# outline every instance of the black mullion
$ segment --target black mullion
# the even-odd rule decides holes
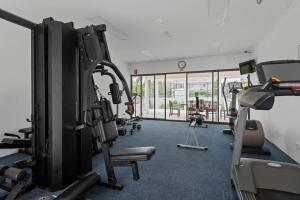
[[[212,122],[214,122],[214,113],[213,115],[214,107],[214,72],[211,72],[212,80]]]
[[[166,77],[167,74],[164,74],[165,79],[164,80],[165,96],[164,94],[165,100],[165,105],[164,112],[165,110],[165,115],[164,119],[166,120],[166,112],[167,106],[166,105],[166,101],[167,95],[166,97],[167,93],[166,95],[167,89],[167,83],[166,79],[167,75]]]
[[[220,91],[220,86],[219,88],[220,84],[219,72],[217,72],[217,78],[218,88],[217,89],[218,93],[217,91],[218,95],[217,101],[218,103],[217,102],[218,108],[218,122],[220,122],[220,119],[219,121],[220,117],[220,112],[219,105],[220,101],[219,103]]]
[[[156,75],[154,75],[154,84],[153,82],[154,86],[154,95],[153,93],[154,97],[154,120],[156,117]]]
[[[140,106],[140,116],[143,117],[142,114],[142,110],[143,96],[143,91],[142,86],[143,76],[140,76],[140,94],[141,92],[140,97],[140,103],[141,101]]]

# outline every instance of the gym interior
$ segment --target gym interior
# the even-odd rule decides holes
[[[28,199],[47,200],[55,199],[68,200],[82,199],[133,200],[197,200],[300,200],[300,136],[299,132],[300,60],[300,29],[298,25],[300,14],[300,0],[205,0],[151,0],[93,0],[79,1],[63,0],[59,1],[33,0],[22,1],[12,0],[2,0],[0,4],[0,64],[0,200]]]

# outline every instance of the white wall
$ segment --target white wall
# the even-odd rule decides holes
[[[7,22],[0,20],[0,25],[1,29],[0,34],[0,102],[0,141],[2,138],[4,132],[17,132],[18,129],[30,126],[26,121],[26,118],[29,118],[31,114],[31,56],[30,48],[31,42],[31,34],[29,30]],[[0,150],[0,156],[2,156],[13,151],[11,150]]]
[[[240,54],[231,54],[215,56],[198,57],[183,59],[187,61],[187,66],[185,71],[199,71],[206,70],[227,69],[238,68],[238,63],[248,60],[252,58],[251,54],[238,53]],[[177,66],[178,58],[173,60],[157,61],[150,62],[136,63],[131,64],[130,69],[132,75],[134,73],[134,69],[138,69],[138,74],[164,73],[169,72],[178,72],[179,70]]]
[[[298,162],[300,162],[300,150],[296,146],[296,142],[300,140],[300,129],[299,125],[300,101],[300,97],[277,97],[273,109],[267,112],[254,112],[253,117],[262,120],[266,134],[268,139]],[[298,59],[298,45],[300,45],[300,28],[299,24],[300,12],[300,3],[270,32],[255,50],[254,54],[257,58],[259,62],[271,60],[288,59]]]

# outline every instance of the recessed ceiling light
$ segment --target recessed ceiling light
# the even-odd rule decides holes
[[[157,23],[162,23],[164,21],[160,18],[156,18],[155,21]]]
[[[146,56],[152,58],[154,58],[154,56],[150,50],[142,50],[141,53]]]
[[[170,40],[172,39],[172,34],[168,31],[164,31],[164,34],[167,39]]]
[[[219,52],[221,45],[221,43],[217,41],[213,41],[215,40],[211,41],[208,41],[208,52],[213,53]]]

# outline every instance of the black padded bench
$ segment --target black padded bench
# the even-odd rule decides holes
[[[24,134],[24,138],[21,138],[19,135],[11,133],[4,133],[5,139],[4,137],[0,144],[0,149],[23,149],[25,150],[20,152],[25,152],[29,149],[31,148],[31,139],[30,135],[32,135],[32,128],[30,127],[26,128],[20,129],[17,131]]]
[[[140,161],[147,161],[151,159],[155,153],[156,149],[155,147],[151,146],[147,147],[142,147],[126,148],[122,149],[119,151],[111,155],[110,158],[111,161],[113,166],[129,166],[132,168],[133,178],[134,180],[138,180],[140,178],[138,168],[137,162]]]
[[[156,148],[152,146],[148,146],[150,147],[140,147],[126,148],[122,149],[111,155],[111,160],[114,161],[130,160],[135,161],[145,161],[150,160],[155,153]]]
[[[4,138],[0,144],[0,149],[6,149],[23,148],[31,148],[31,139],[22,139],[8,138]]]
[[[101,183],[101,185],[114,189],[120,190],[124,189],[122,185],[118,184],[114,171],[114,167],[132,167],[133,179],[137,180],[140,178],[138,168],[137,161],[147,161],[151,159],[154,155],[156,150],[154,146],[141,147],[125,148],[120,150],[115,153],[111,153],[109,144],[117,139],[118,133],[116,122],[114,117],[112,111],[110,103],[107,99],[102,98],[98,103],[98,105],[93,108],[93,118],[95,119],[93,129],[94,133],[100,141],[108,179],[106,183]]]
[[[18,130],[19,133],[23,133],[24,134],[24,138],[26,139],[30,138],[30,135],[32,135],[32,127],[26,127],[28,128],[23,128]]]

